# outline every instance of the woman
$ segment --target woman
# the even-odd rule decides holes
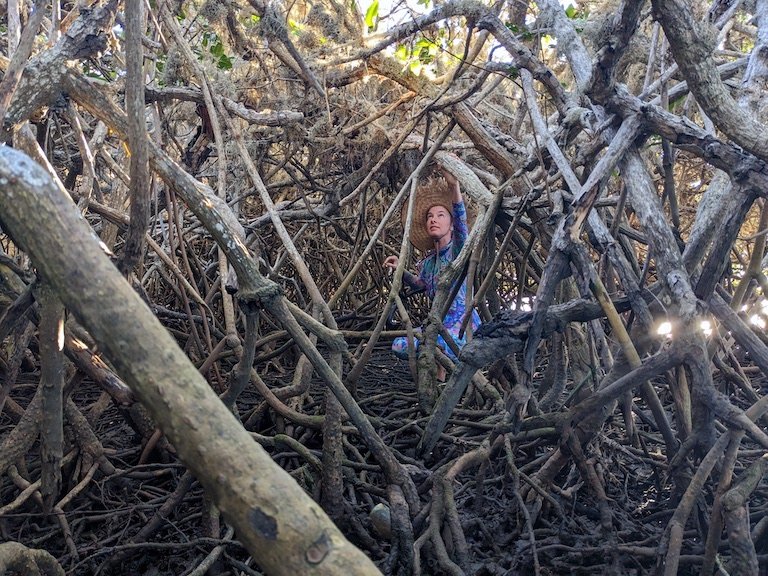
[[[417,265],[418,275],[405,271],[402,280],[408,285],[419,290],[425,290],[431,302],[436,295],[439,272],[458,256],[468,236],[467,213],[458,182],[451,174],[443,170],[443,179],[432,179],[418,188],[414,209],[414,222],[410,237],[412,244],[427,254]],[[466,310],[466,287],[463,282],[443,320],[446,329],[460,348],[466,343],[465,337],[459,338],[461,322]],[[393,352],[399,357],[408,359],[408,341],[406,337],[395,338],[392,346]],[[453,361],[457,361],[456,356],[440,334],[436,342]],[[394,270],[399,264],[398,256],[388,256],[383,265]],[[472,327],[476,329],[480,322],[477,312],[472,310]],[[438,379],[444,379],[445,371],[438,364]]]

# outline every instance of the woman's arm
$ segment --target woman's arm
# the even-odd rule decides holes
[[[453,258],[460,252],[465,242],[468,235],[468,229],[466,209],[457,179],[447,170],[443,169],[443,175],[446,181],[453,191],[452,207],[453,225],[452,237],[453,253]]]
[[[403,282],[409,286],[418,290],[422,290],[426,287],[424,281],[418,276],[406,270],[403,273]],[[383,263],[384,267],[389,268],[393,271],[399,266],[399,258],[396,256],[388,256]]]
[[[418,275],[412,273],[408,271],[404,271],[403,277],[403,281],[408,285],[418,291],[422,291],[426,289],[426,284],[422,278]]]
[[[453,203],[455,204],[463,202],[463,197],[460,190],[460,186],[458,180],[447,170],[443,168],[442,173],[444,178],[453,191]]]

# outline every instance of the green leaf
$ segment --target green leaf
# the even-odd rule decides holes
[[[220,40],[210,47],[210,51],[213,56],[217,57],[221,57],[224,53],[224,48]]]
[[[530,41],[533,37],[533,33],[525,26],[520,27],[510,22],[505,23],[505,27],[509,29],[513,34],[517,35],[519,39],[526,41]]]
[[[217,67],[222,70],[230,70],[233,66],[233,62],[231,58],[225,54],[222,54],[219,58],[217,63]]]
[[[569,19],[573,19],[577,17],[577,11],[576,7],[572,4],[570,4],[566,7],[565,11],[566,15]]]
[[[369,30],[375,28],[377,17],[378,19],[379,7],[379,0],[374,0],[368,8],[365,15],[365,23]]]

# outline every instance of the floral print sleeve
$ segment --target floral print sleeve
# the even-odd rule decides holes
[[[453,224],[452,247],[452,260],[457,256],[463,247],[468,235],[467,213],[465,205],[463,201],[461,201],[452,205],[453,211]]]

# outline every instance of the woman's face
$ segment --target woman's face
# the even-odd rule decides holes
[[[426,220],[427,234],[436,242],[440,240],[451,232],[451,223],[452,217],[447,208],[437,205],[430,208],[427,213]]]

